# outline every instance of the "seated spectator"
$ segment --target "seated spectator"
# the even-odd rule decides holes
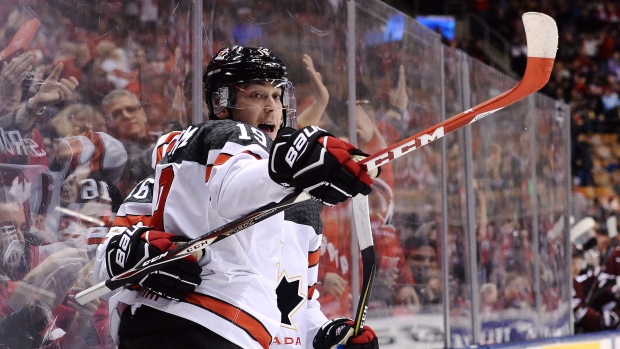
[[[64,137],[82,135],[87,135],[87,133],[93,131],[93,119],[96,117],[92,106],[78,103],[75,104],[71,104],[62,109],[59,113],[51,119],[50,123],[54,128],[56,132],[60,137]]]
[[[498,301],[498,310],[505,310],[512,309],[517,310],[532,309],[533,305],[533,292],[529,281],[525,276],[514,273],[507,273],[504,285],[500,290],[500,295]]]
[[[0,257],[2,261],[0,265],[0,347],[21,348],[46,347],[63,335],[62,331],[56,331],[51,310],[59,305],[76,279],[76,274],[80,267],[80,256],[72,251],[51,257],[28,272],[28,250],[24,236],[27,218],[23,208],[12,196],[0,189]]]
[[[424,306],[431,304],[439,304],[442,300],[441,283],[436,244],[425,236],[415,235],[408,238],[404,243],[404,254],[412,274],[416,282],[415,286],[420,299],[420,303]]]
[[[132,188],[141,180],[151,174],[151,158],[152,150],[155,144],[149,137],[146,127],[147,119],[147,115],[142,105],[136,96],[131,92],[124,90],[114,90],[104,97],[102,101],[102,107],[104,114],[108,120],[109,129],[112,136],[121,141],[127,152],[128,157],[126,169],[123,173],[119,187],[123,195],[127,195]]]

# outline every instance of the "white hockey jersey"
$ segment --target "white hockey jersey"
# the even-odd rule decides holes
[[[267,204],[278,201],[293,191],[277,184],[269,178],[267,167],[271,140],[259,130],[245,124],[226,120],[212,121],[161,137],[154,151],[153,161],[162,158],[156,166],[149,225],[155,229],[194,238]],[[193,293],[180,302],[163,299],[148,293],[124,290],[112,297],[111,303],[121,302],[135,306],[144,304],[201,324],[243,348],[267,348],[275,336],[281,320],[274,291],[276,284],[284,234],[284,213],[280,213],[206,248],[205,254],[198,262],[203,267],[202,282]],[[119,211],[119,218],[134,215],[147,217],[149,212],[135,202]],[[96,268],[100,281],[106,278],[105,243],[99,247]],[[148,188],[148,182],[142,181],[130,195],[142,197],[141,186]],[[119,233],[117,229],[111,229],[109,236]]]
[[[271,345],[271,349],[292,348],[313,348],[312,342],[320,326],[328,320],[321,311],[318,299],[319,293],[316,289],[317,283],[321,242],[322,242],[322,227],[317,203],[313,201],[306,201],[287,209],[284,213],[285,217],[284,228],[285,232],[282,247],[282,258],[279,264],[278,273],[278,283],[276,289],[278,306],[281,314],[280,328]]]

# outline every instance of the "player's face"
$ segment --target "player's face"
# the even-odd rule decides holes
[[[84,134],[93,129],[92,120],[93,122],[93,115],[87,112],[82,111],[71,115],[69,115],[69,120],[72,130],[77,130],[80,134]]]
[[[138,101],[128,96],[120,96],[114,101],[106,112],[109,122],[110,129],[114,131],[114,136],[119,139],[135,139],[143,137],[146,135],[146,128],[147,117],[143,107]]]
[[[438,272],[438,267],[437,254],[434,248],[430,246],[422,246],[417,249],[408,253],[406,257],[408,265],[410,267],[415,279],[420,283],[427,283],[432,278],[437,276]]]
[[[236,95],[237,101],[233,113],[233,120],[245,123],[253,126],[265,132],[271,139],[275,139],[282,121],[282,110],[283,106],[281,101],[282,89],[268,82],[263,82],[242,86],[236,89]]]

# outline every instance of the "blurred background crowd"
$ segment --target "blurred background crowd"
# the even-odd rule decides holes
[[[147,0],[92,2],[65,0],[4,0],[0,18],[0,49],[10,46],[23,24],[36,17],[41,26],[25,51],[3,58],[0,75],[0,287],[0,348],[66,347],[71,348],[114,348],[109,335],[107,302],[103,298],[80,307],[73,295],[93,284],[89,277],[94,250],[115,220],[131,222],[132,217],[115,214],[136,183],[151,174],[152,147],[160,135],[187,127],[193,120],[191,97],[192,75],[191,2]],[[467,11],[479,16],[511,42],[511,69],[503,74],[517,78],[524,72],[526,55],[521,15],[529,10],[547,13],[557,21],[560,35],[559,48],[551,79],[542,93],[569,106],[571,118],[571,159],[548,155],[561,148],[561,134],[550,124],[541,123],[538,135],[516,133],[501,122],[473,129],[477,161],[473,171],[476,217],[475,222],[480,311],[486,319],[513,311],[525,317],[532,308],[556,311],[561,303],[564,281],[561,229],[562,179],[572,181],[572,213],[575,223],[592,216],[596,224],[582,234],[574,250],[576,277],[589,280],[575,313],[596,317],[601,326],[580,331],[614,328],[620,321],[604,321],[616,310],[601,299],[617,300],[611,255],[617,244],[611,218],[620,210],[620,137],[619,118],[620,69],[619,6],[612,1],[553,0],[540,2],[523,0],[481,1],[462,1]],[[428,146],[385,167],[373,186],[371,218],[379,262],[378,278],[373,292],[371,315],[439,313],[445,299],[449,299],[451,316],[465,316],[471,312],[465,231],[467,227],[458,207],[464,206],[464,151],[456,138],[447,145],[447,178],[442,178],[440,148]],[[233,44],[270,47],[285,63],[296,89],[298,126],[318,124],[339,137],[350,137],[348,126],[345,1],[332,0],[287,2],[284,7],[272,2],[236,0],[204,5],[203,67],[220,48]],[[356,94],[357,145],[370,154],[441,121],[441,86],[433,82],[436,66],[424,64],[437,58],[436,47],[423,40],[409,48],[400,40],[380,38],[371,26],[362,35],[363,53],[358,58]],[[322,210],[324,242],[321,253],[320,285],[322,309],[328,317],[352,316],[352,261],[349,207],[345,205]],[[494,64],[474,39],[443,38],[448,63],[458,61],[450,52],[462,51],[477,59],[470,65]],[[509,88],[512,82],[495,74],[471,74],[472,84],[480,89],[475,97],[483,101]],[[445,96],[448,117],[466,109],[457,96],[458,69],[447,63]],[[537,302],[533,289],[534,239],[538,239],[543,296]],[[538,218],[538,232],[532,232],[531,192],[535,191],[547,208]],[[445,222],[439,205],[442,180],[448,183],[447,195],[454,198]],[[42,103],[54,83],[66,86],[57,99]],[[450,278],[445,286],[441,274],[441,254],[446,253]],[[604,293],[592,286],[600,275],[610,278]],[[441,226],[448,225],[447,246],[441,246]],[[532,136],[546,144],[532,152]],[[535,188],[527,178],[533,172],[539,177]],[[563,173],[563,162],[571,162],[571,174]],[[371,22],[372,16],[361,11],[358,16]],[[403,15],[394,17],[395,22],[411,20]],[[307,32],[306,40],[290,40]],[[511,117],[526,115],[519,108]]]

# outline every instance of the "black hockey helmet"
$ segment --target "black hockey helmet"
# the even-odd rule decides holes
[[[296,127],[295,115],[296,111],[296,104],[293,85],[287,78],[286,65],[269,50],[263,47],[255,48],[236,45],[219,50],[209,63],[203,77],[206,101],[209,109],[210,119],[216,119],[215,115],[225,108],[233,108],[236,100],[233,84],[248,83],[259,81],[269,81],[282,88],[281,100],[283,107],[283,126]]]

